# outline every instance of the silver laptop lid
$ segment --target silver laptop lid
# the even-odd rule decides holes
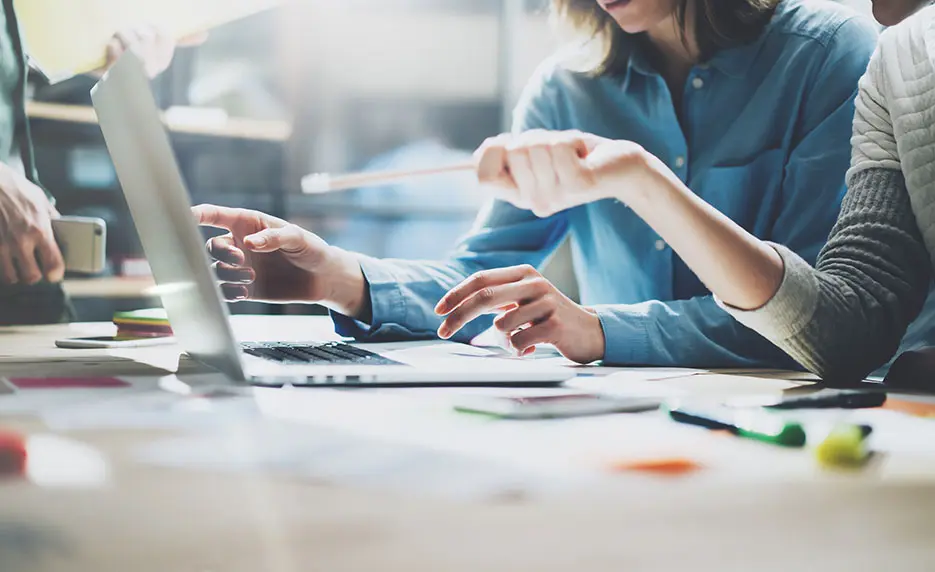
[[[196,359],[216,368],[238,382],[245,379],[240,351],[230,327],[228,313],[209,263],[203,238],[191,214],[191,202],[141,61],[131,53],[126,53],[104,76],[90,93],[107,146],[173,330],[183,349]]]

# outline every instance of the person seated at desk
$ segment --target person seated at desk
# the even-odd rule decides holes
[[[537,181],[557,181],[554,185],[531,184],[508,172],[502,159],[505,141],[491,146],[484,156],[490,177],[504,189],[500,195],[516,204],[537,204],[542,214],[613,196],[626,203],[659,233],[717,296],[729,314],[775,343],[808,369],[829,380],[856,382],[892,357],[910,322],[918,315],[930,287],[935,254],[935,5],[919,0],[873,0],[874,14],[883,25],[893,26],[885,31],[859,86],[853,129],[851,166],[847,176],[848,189],[840,215],[815,267],[785,244],[764,241],[718,210],[719,205],[690,190],[668,166],[632,141],[614,141],[580,133],[544,134],[537,140],[517,140],[513,146],[532,150],[549,144],[552,158],[540,161],[530,154]],[[931,353],[914,355],[903,371],[910,375],[895,383],[931,384]]]
[[[62,256],[53,236],[51,220],[58,215],[52,199],[40,185],[36,171],[25,109],[28,47],[24,45],[17,23],[13,0],[0,0],[0,325],[37,324],[67,321],[72,313],[61,283],[65,270]],[[143,59],[148,73],[153,77],[165,70],[172,60],[175,42],[151,26],[116,33],[107,51],[108,68],[126,49],[132,49]],[[202,38],[192,38],[190,43],[200,42]]]
[[[537,129],[575,129],[638,142],[672,167],[671,174],[762,237],[786,243],[807,260],[815,259],[839,210],[849,155],[847,149],[857,83],[869,60],[877,35],[874,23],[839,5],[791,0],[553,0],[556,19],[575,28],[585,43],[570,56],[548,59],[529,84],[515,112],[514,130],[523,142],[538,137]],[[489,314],[503,311],[493,322],[519,354],[533,352],[536,344],[551,343],[565,356],[579,363],[743,367],[791,367],[795,363],[764,339],[723,312],[702,285],[664,242],[623,203],[612,200],[546,213],[535,199],[530,202],[495,201],[482,211],[474,230],[447,261],[433,262],[373,259],[330,246],[311,233],[259,212],[208,206],[194,208],[200,223],[232,231],[208,244],[227,298],[279,302],[318,302],[332,309],[338,332],[364,340],[442,337],[467,342],[492,324]],[[535,271],[570,234],[584,306],[571,301]],[[546,190],[559,184],[554,175],[532,168],[548,146],[499,147],[494,139],[480,154],[501,148],[500,157],[522,189],[538,183]]]

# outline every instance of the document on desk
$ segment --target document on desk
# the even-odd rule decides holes
[[[163,29],[175,39],[180,39],[237,19],[252,15],[281,4],[281,0],[15,0],[15,6],[30,58],[49,79],[54,82],[100,68],[105,64],[106,46],[116,32],[140,25],[151,24]]]

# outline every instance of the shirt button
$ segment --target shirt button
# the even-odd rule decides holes
[[[663,251],[666,247],[666,242],[660,239],[655,242],[655,247],[657,251]]]
[[[696,89],[700,89],[704,87],[704,81],[703,79],[699,77],[695,77],[692,81],[692,86]]]
[[[674,164],[676,168],[681,168],[685,166],[685,158],[682,156],[678,156],[675,160]]]

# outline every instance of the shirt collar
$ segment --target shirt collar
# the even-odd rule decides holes
[[[772,25],[770,21],[758,38],[747,44],[719,50],[715,55],[702,65],[711,67],[729,76],[738,77],[745,75],[753,65],[763,46]],[[629,57],[626,76],[633,72],[639,73],[646,76],[658,75],[646,52],[646,48],[641,41],[628,41]]]

